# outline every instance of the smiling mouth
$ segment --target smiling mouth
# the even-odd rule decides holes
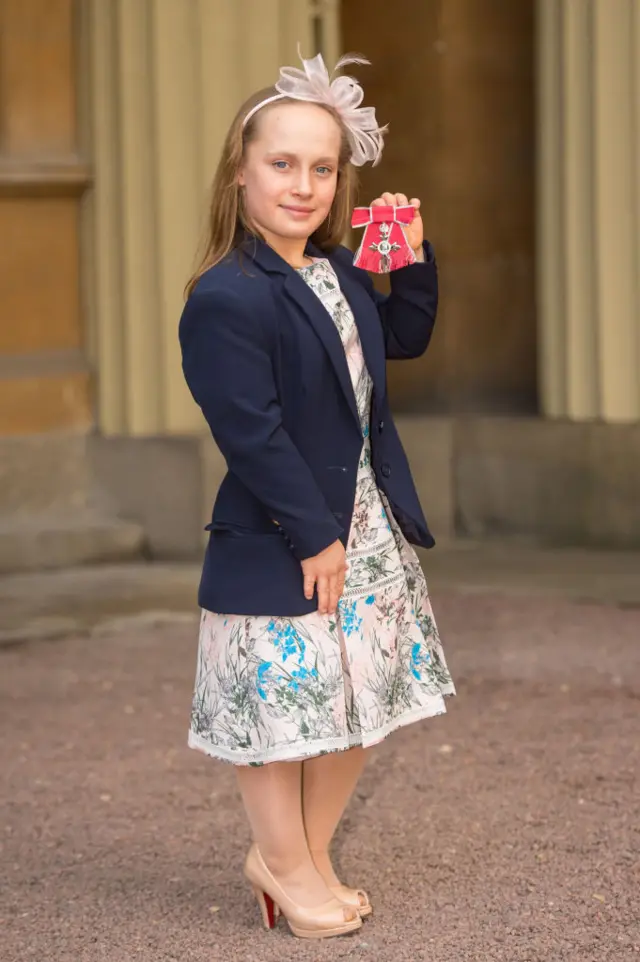
[[[312,208],[301,207],[293,205],[281,205],[283,209],[298,213],[310,214],[314,212],[314,209]]]

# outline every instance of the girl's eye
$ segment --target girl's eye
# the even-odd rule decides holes
[[[331,169],[329,167],[325,166],[321,166],[317,168],[317,172],[322,175],[326,175],[331,173]]]
[[[278,169],[283,170],[288,166],[288,163],[284,161],[277,161],[272,165]]]

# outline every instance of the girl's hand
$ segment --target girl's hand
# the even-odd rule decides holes
[[[307,600],[311,600],[314,590],[317,584],[318,604],[318,610],[320,614],[334,613],[343,591],[346,571],[346,553],[341,541],[337,540],[317,555],[301,562],[304,581],[304,595]]]
[[[416,212],[413,222],[404,228],[405,233],[408,242],[415,254],[418,261],[424,261],[424,255],[423,248],[424,232],[422,218],[420,212],[421,201],[414,197],[410,202],[404,194],[386,192],[372,202],[372,206],[406,206],[410,204],[414,207]]]

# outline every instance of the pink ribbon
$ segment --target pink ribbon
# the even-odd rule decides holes
[[[358,207],[353,210],[351,227],[365,227],[364,236],[354,258],[354,265],[375,273],[386,273],[415,263],[416,257],[406,238],[404,227],[412,223],[416,212],[412,204],[398,207],[386,206]]]

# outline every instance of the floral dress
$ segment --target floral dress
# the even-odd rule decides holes
[[[343,595],[334,615],[309,614],[296,617],[225,615],[202,610],[189,745],[217,758],[239,765],[301,759],[360,745],[368,748],[401,726],[445,712],[444,696],[456,694],[442,649],[419,559],[399,529],[383,493],[378,489],[371,463],[370,416],[372,382],[366,366],[354,318],[330,263],[321,258],[298,272],[330,313],[343,341],[362,426],[363,444],[357,477],[354,509],[347,547],[347,571]]]

